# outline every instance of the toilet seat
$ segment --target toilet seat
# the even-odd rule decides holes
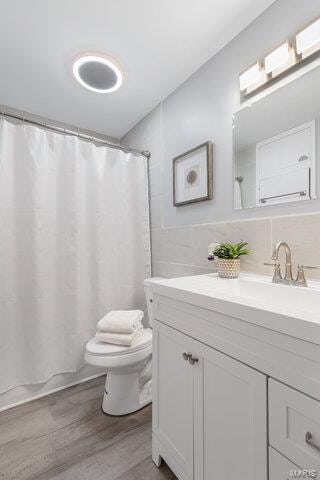
[[[138,363],[152,353],[152,330],[148,328],[143,330],[142,334],[131,347],[112,344],[99,341],[95,336],[87,343],[85,357],[88,364],[106,368],[121,368],[125,366],[132,366]]]
[[[143,332],[131,346],[126,346],[113,344],[102,342],[95,337],[94,337],[87,343],[86,350],[90,353],[94,355],[99,355],[116,356],[128,354],[133,353],[146,347],[152,344],[152,330],[149,328],[143,330]]]

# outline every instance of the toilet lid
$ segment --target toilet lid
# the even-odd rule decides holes
[[[142,349],[150,345],[152,341],[152,330],[149,328],[143,330],[143,332],[134,343],[131,347],[112,344],[99,341],[95,336],[86,344],[86,350],[91,354],[98,355],[117,356],[132,353]]]

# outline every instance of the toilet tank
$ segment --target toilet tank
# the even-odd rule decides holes
[[[153,316],[153,296],[151,290],[151,285],[153,281],[159,280],[163,280],[165,278],[159,277],[152,277],[154,278],[145,279],[144,281],[144,285],[145,295],[147,307],[148,321],[143,323],[152,328]]]

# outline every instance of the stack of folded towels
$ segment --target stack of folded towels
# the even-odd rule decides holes
[[[116,311],[111,311],[107,314],[98,322],[97,327],[96,338],[100,341],[119,345],[130,346],[143,334],[143,327],[141,322],[144,314],[141,310],[118,310]]]

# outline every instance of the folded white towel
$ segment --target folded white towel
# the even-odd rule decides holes
[[[98,323],[98,329],[105,332],[124,333],[133,333],[137,327],[141,325],[141,321],[144,315],[141,310],[117,310],[115,311],[111,311],[102,318]]]
[[[98,340],[102,342],[114,344],[127,346],[131,346],[143,333],[143,329],[142,324],[136,328],[134,332],[129,334],[121,333],[106,332],[98,330],[95,335]]]

